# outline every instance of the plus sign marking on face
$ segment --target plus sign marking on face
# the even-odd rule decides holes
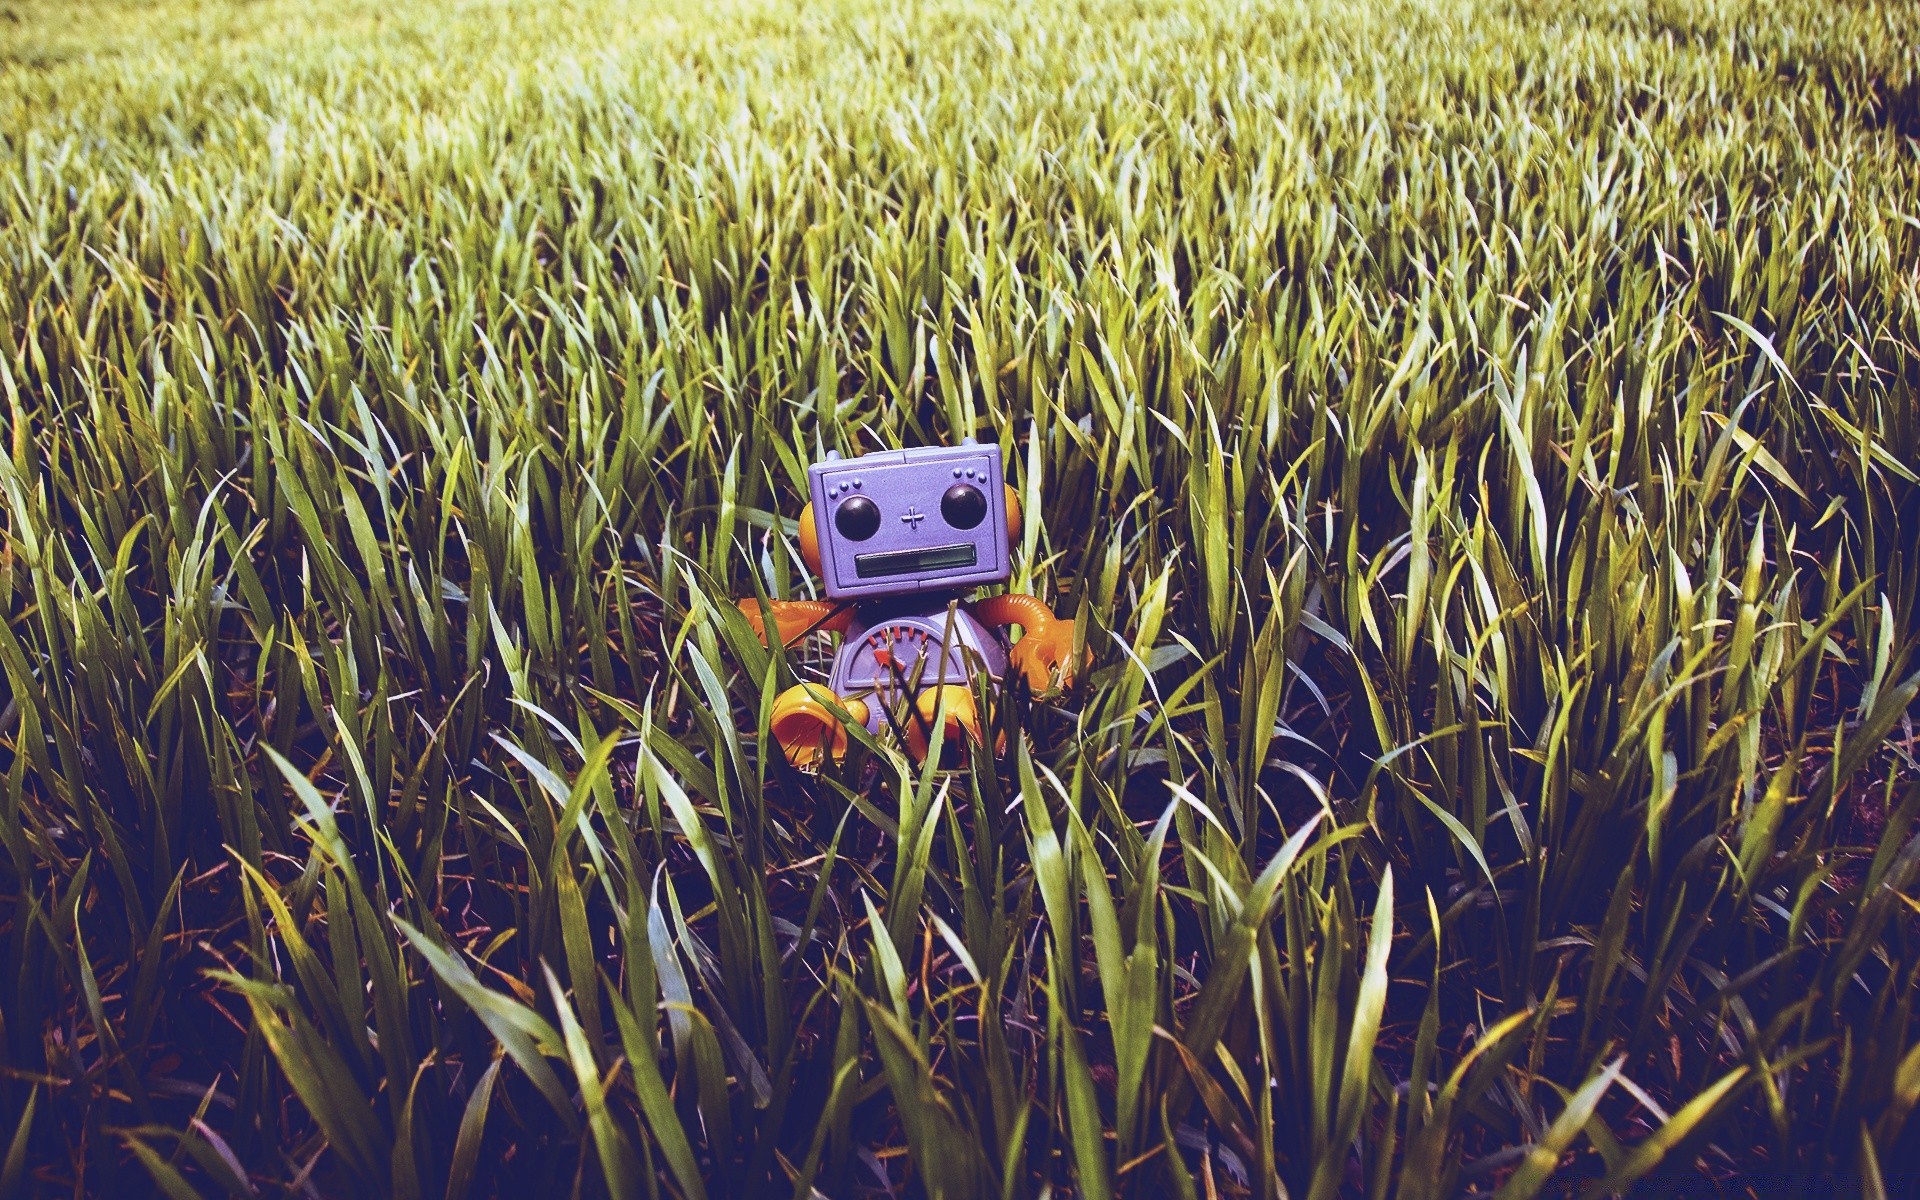
[[[901,516],[901,520],[917,530],[918,524],[925,519],[925,514],[921,512],[915,507],[909,507]]]

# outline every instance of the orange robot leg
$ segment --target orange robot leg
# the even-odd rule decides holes
[[[844,711],[852,721],[864,724],[868,710],[864,700],[838,698],[826,687],[811,683],[803,683],[788,689],[775,698],[771,716],[771,733],[793,766],[803,770],[817,770],[829,756],[836,761],[845,755],[849,735],[838,711]]]
[[[963,739],[977,743],[982,740],[984,723],[970,688],[955,685],[940,685],[923,689],[915,698],[915,713],[905,724],[906,748],[915,762],[922,761],[928,753],[936,721],[942,729],[942,744],[945,751],[951,752],[963,746]]]

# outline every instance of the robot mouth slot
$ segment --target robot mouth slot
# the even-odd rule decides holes
[[[912,550],[861,554],[854,558],[855,571],[860,578],[880,578],[977,565],[978,549],[974,543],[960,543]]]

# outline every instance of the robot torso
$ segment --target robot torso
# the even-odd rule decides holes
[[[838,696],[877,699],[868,705],[868,729],[876,734],[886,721],[886,714],[925,689],[945,684],[969,687],[976,675],[983,674],[996,687],[1007,669],[1007,646],[999,631],[982,624],[963,603],[950,606],[947,597],[928,596],[924,603],[865,606],[857,611],[836,654],[828,687]]]

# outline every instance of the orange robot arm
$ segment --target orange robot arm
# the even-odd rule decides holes
[[[811,633],[821,631],[845,634],[853,615],[850,607],[824,600],[773,600],[768,603],[783,646],[792,646]],[[769,644],[759,602],[755,597],[738,600],[738,607],[764,644]]]
[[[1061,623],[1047,606],[1035,596],[1011,593],[992,596],[976,601],[970,606],[973,615],[983,623],[992,626],[1002,627],[1016,624],[1024,627],[1030,635],[1051,625]]]
[[[1009,656],[1010,665],[1025,675],[1034,692],[1043,692],[1054,686],[1069,687],[1077,673],[1072,654],[1075,630],[1074,621],[1060,619],[1036,596],[1018,594],[1004,594],[985,598],[970,606],[974,617],[990,626],[1021,625],[1025,632],[1021,640],[1013,646]]]

